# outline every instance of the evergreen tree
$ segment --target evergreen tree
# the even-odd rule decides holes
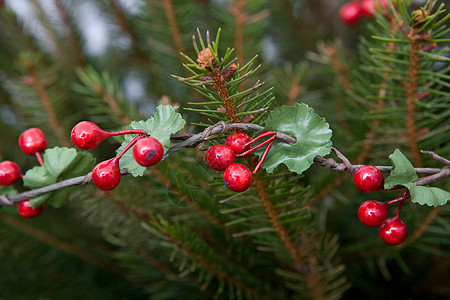
[[[183,0],[143,1],[95,0],[11,1],[0,2],[0,162],[13,161],[19,166],[24,176],[0,164],[0,256],[2,263],[0,299],[355,299],[448,298],[450,238],[449,182],[450,170],[449,10],[444,0],[413,1],[407,0],[353,1],[358,15],[349,17],[345,1]],[[241,169],[235,171],[212,158],[211,149],[218,149],[233,132],[245,132],[252,141],[244,153],[229,152]],[[127,132],[96,140],[99,145],[85,146],[74,128],[93,128],[92,122],[106,132]],[[134,160],[148,160],[147,154],[133,154],[149,143],[150,135],[162,146],[160,162],[144,168]],[[104,49],[92,51],[93,20],[102,21],[106,42]],[[404,222],[408,231],[406,238],[388,235],[386,218]],[[40,128],[47,144],[26,144],[23,133],[30,128]],[[356,172],[367,172],[377,180],[382,171],[384,186],[352,178]],[[22,206],[27,198],[32,207],[46,207],[38,217],[28,219],[21,216],[37,212]],[[367,200],[379,201],[372,210],[383,216],[376,221],[368,213]],[[107,160],[109,181],[105,183],[98,165]],[[251,179],[251,186],[237,192],[246,182],[234,178],[236,172]],[[360,183],[372,193],[364,193],[354,187]],[[27,131],[34,139],[41,133]],[[370,173],[366,165],[376,166]]]

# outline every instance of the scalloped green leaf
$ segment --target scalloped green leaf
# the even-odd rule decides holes
[[[290,171],[300,174],[307,170],[313,163],[314,156],[324,156],[330,153],[332,144],[331,140],[332,132],[328,124],[324,118],[315,113],[313,109],[306,104],[302,103],[297,103],[293,106],[283,106],[276,108],[270,113],[266,122],[266,126],[272,130],[278,131],[296,137],[298,142],[291,144],[275,140],[262,166],[267,172],[272,173],[276,167],[283,163],[287,166]],[[257,155],[261,155],[260,151]]]
[[[411,201],[423,205],[433,206],[435,207],[445,205],[450,199],[450,193],[442,189],[436,187],[418,186],[414,185],[410,187]]]
[[[49,185],[57,182],[57,177],[49,173],[45,167],[43,166],[36,166],[31,169],[28,170],[23,178],[24,186],[26,187],[33,188],[37,188]]]
[[[388,189],[392,188],[397,185],[401,185],[409,188],[413,186],[413,182],[417,180],[418,178],[413,166],[403,153],[397,148],[389,157],[393,164],[393,168],[389,176],[385,179],[384,188]]]
[[[44,166],[37,166],[27,171],[23,179],[24,186],[31,188],[37,188],[56,183],[59,180],[71,178],[83,175],[92,170],[95,164],[95,159],[90,153],[84,152],[79,152],[72,148],[60,147],[46,149],[43,155]],[[70,187],[40,196],[30,200],[31,206],[35,207],[45,203],[47,203],[55,207],[61,207],[67,200],[70,194],[71,189]]]
[[[126,129],[139,129],[149,131],[150,135],[160,141],[164,148],[165,153],[170,146],[170,139],[171,135],[181,130],[185,126],[185,121],[180,114],[176,112],[177,108],[170,106],[159,105],[156,109],[154,116],[144,121],[133,121]],[[125,169],[134,176],[142,176],[146,168],[139,165],[134,159],[132,153],[132,148],[123,155],[119,162],[120,169]],[[133,135],[126,135],[125,140],[117,150],[119,154],[134,137]]]
[[[44,165],[48,172],[48,173],[57,178],[62,173],[69,167],[77,155],[77,151],[73,148],[54,147],[46,150],[43,156]]]

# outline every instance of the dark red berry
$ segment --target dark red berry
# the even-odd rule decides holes
[[[105,139],[111,135],[110,133],[105,131],[100,128],[94,123],[87,121],[83,121],[76,124],[73,128],[71,132],[71,139],[73,144],[77,147],[83,150],[88,150],[92,149],[96,147]]]
[[[360,5],[358,3],[354,2],[351,2],[344,4],[339,11],[341,19],[345,24],[352,25],[356,24],[359,20],[361,15]]]
[[[7,186],[12,184],[22,177],[20,168],[17,164],[11,161],[2,161],[4,162],[0,162],[0,185]]]
[[[373,192],[378,190],[383,189],[384,180],[382,175],[380,171],[375,167],[371,165],[365,165],[367,166],[362,166],[358,168],[353,177],[354,183],[358,189],[366,193]]]
[[[42,152],[46,149],[47,145],[47,141],[45,136],[43,132],[38,128],[30,128],[22,133],[19,138],[19,145],[21,149],[25,154],[32,155]]]
[[[358,210],[358,216],[361,222],[365,225],[370,227],[375,226],[380,226],[387,217],[387,210],[389,204],[373,200],[364,201],[360,206]]]
[[[162,158],[164,153],[164,149],[161,143],[156,139],[151,137],[147,137],[139,140],[135,145],[133,149],[133,156],[137,163],[145,167],[149,167],[154,165],[160,162]]]
[[[22,216],[26,218],[32,218],[37,216],[41,214],[44,209],[44,206],[46,205],[43,204],[35,208],[31,207],[30,203],[29,202],[30,199],[28,199],[18,203],[17,207],[18,213]]]
[[[226,168],[223,177],[224,181],[224,185],[230,189],[236,192],[242,192],[248,189],[251,184],[252,180],[252,173],[247,167],[243,165],[238,163],[234,163]]]
[[[243,152],[249,148],[249,145],[245,148],[243,148],[244,145],[250,141],[250,137],[245,133],[240,131],[235,131],[228,136],[225,142],[225,145],[229,146],[236,154],[239,154]]]
[[[97,164],[92,173],[92,179],[97,187],[103,190],[110,190],[115,188],[119,184],[121,179],[121,175],[119,165],[119,160],[116,156],[114,158],[101,162]]]
[[[407,227],[403,221],[398,217],[392,217],[394,218],[389,218],[384,221],[381,225],[379,229],[379,234],[382,240],[387,244],[392,245],[396,245],[402,243],[405,239],[407,235]]]
[[[215,170],[222,171],[226,169],[230,165],[234,162],[236,155],[234,151],[228,146],[224,145],[214,145],[207,150],[206,157],[206,162],[211,168]]]

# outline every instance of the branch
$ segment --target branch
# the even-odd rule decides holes
[[[216,124],[206,128],[205,130],[197,134],[184,133],[180,132],[172,136],[172,140],[184,140],[168,149],[162,160],[185,148],[190,148],[195,147],[202,142],[209,140],[213,136],[221,134],[233,130],[240,130],[263,131],[264,127],[256,124],[242,123],[226,123],[222,121]],[[86,185],[92,183],[92,171],[85,175],[61,181],[54,184],[13,195],[4,194],[0,196],[0,206],[12,206],[16,203],[61,189],[67,187],[81,185]],[[415,182],[418,185],[426,185],[438,182],[450,176],[450,161],[442,157],[431,151],[422,151],[422,153],[430,155],[436,160],[447,165],[443,169],[435,168],[413,168],[417,174],[427,174],[431,176],[421,178]],[[339,172],[345,172],[353,173],[358,168],[364,165],[352,165],[348,159],[340,152],[332,146],[332,150],[343,163],[339,163],[331,158],[326,159],[317,155],[314,159],[314,163],[322,167],[329,168]],[[277,132],[276,138],[288,143],[297,143],[296,138],[280,132]],[[382,172],[390,172],[393,166],[375,166]],[[130,173],[124,169],[121,171],[121,175],[127,175]]]

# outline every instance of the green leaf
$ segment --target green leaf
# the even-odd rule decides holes
[[[44,194],[40,196],[30,199],[30,201],[29,202],[31,207],[35,208],[41,205],[46,203],[51,197],[52,196],[50,195],[54,193],[48,193],[50,194]]]
[[[44,165],[48,172],[50,174],[56,178],[68,168],[75,159],[77,155],[77,151],[73,148],[68,148],[54,147],[46,150],[43,156]]]
[[[163,146],[165,151],[170,147],[170,136],[183,128],[185,124],[185,121],[180,114],[176,112],[176,108],[171,106],[167,106],[159,105],[156,110],[154,117],[147,120],[148,128],[150,132],[151,136],[159,140]]]
[[[397,148],[389,157],[393,164],[393,168],[390,174],[390,176],[385,179],[385,183],[384,185],[385,189],[389,189],[397,185],[401,185],[409,188],[413,186],[413,182],[417,180],[418,178],[417,174],[416,174],[413,166],[403,153]]]
[[[314,110],[304,103],[301,104],[297,103],[293,106],[282,106],[274,109],[270,114],[266,122],[266,126],[271,129],[277,131],[296,137],[298,142],[291,144],[275,140],[262,166],[271,174],[275,168],[282,163],[286,165],[290,171],[300,174],[309,168],[312,164],[315,156],[324,156],[330,153],[332,144],[331,140],[332,132],[326,120],[315,113]]]
[[[17,193],[16,189],[12,186],[4,186],[0,185],[0,195],[5,195],[3,194],[12,195],[17,194]]]
[[[86,152],[77,152],[76,156],[60,176],[63,179],[67,179],[84,175],[91,171],[94,167],[96,162],[96,160],[90,153]]]
[[[31,188],[38,188],[50,185],[59,181],[59,180],[71,178],[83,175],[92,170],[95,164],[95,160],[91,154],[86,152],[77,152],[74,148],[56,147],[47,149],[44,153],[43,158],[44,166],[37,166],[27,171],[23,179],[24,186]],[[31,206],[36,207],[45,203],[47,203],[55,207],[60,207],[66,202],[70,195],[71,188],[65,188],[60,190],[39,196],[30,200]]]
[[[419,204],[437,207],[438,206],[445,205],[450,198],[450,193],[442,189],[434,187],[420,186],[412,185],[414,186],[410,187],[411,201]]]
[[[183,128],[185,124],[185,121],[180,114],[176,112],[176,108],[169,106],[159,105],[156,109],[154,116],[145,121],[134,121],[126,128],[131,129],[139,129],[149,131],[150,135],[160,141],[164,148],[165,153],[170,146],[170,136]],[[134,176],[142,176],[146,168],[141,166],[135,162],[132,153],[132,148],[128,151],[127,151],[119,161],[119,165],[121,169],[124,168]],[[127,135],[121,146],[117,149],[117,153],[120,153],[128,144],[133,139],[133,135]]]
[[[36,166],[31,169],[28,170],[23,178],[24,186],[26,187],[33,188],[37,188],[49,185],[57,182],[57,177],[52,175],[48,173],[47,169],[43,166]]]

